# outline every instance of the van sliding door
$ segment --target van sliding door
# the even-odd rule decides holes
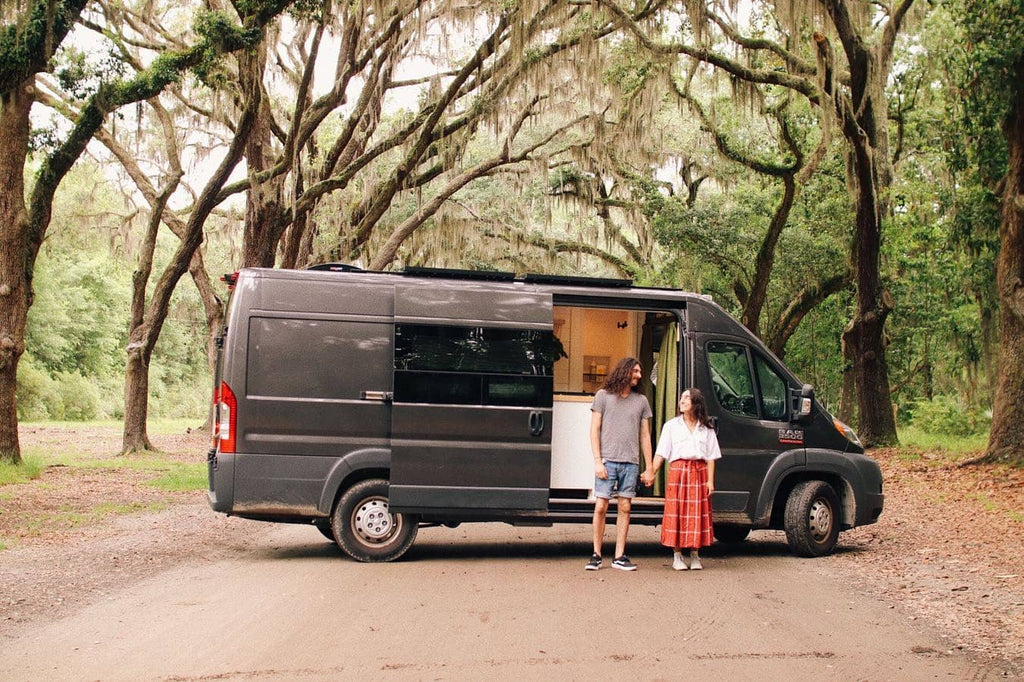
[[[421,512],[441,511],[546,510],[549,496],[553,378],[553,364],[563,353],[553,333],[551,296],[518,287],[476,283],[407,282],[396,285],[391,477],[388,503],[392,511]]]

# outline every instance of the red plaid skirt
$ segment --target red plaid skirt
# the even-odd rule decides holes
[[[707,491],[708,471],[706,460],[674,460],[669,466],[668,477],[660,542],[667,547],[699,548],[711,545],[713,540],[711,505]]]

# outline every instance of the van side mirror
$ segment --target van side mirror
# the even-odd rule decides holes
[[[813,410],[814,390],[810,384],[804,384],[801,389],[790,389],[791,405],[791,421],[803,421],[811,415]]]

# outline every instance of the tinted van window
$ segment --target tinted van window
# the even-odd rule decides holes
[[[745,346],[737,344],[721,342],[710,342],[707,346],[708,363],[715,394],[720,405],[728,411],[748,417],[758,417],[757,405],[754,394],[754,387]]]
[[[561,344],[551,331],[522,330],[498,328],[416,325],[397,325],[395,337],[395,398],[397,402],[536,407],[551,406],[552,399],[554,362],[564,354]]]
[[[777,420],[781,421],[788,420],[787,397],[787,384],[761,355],[754,354],[754,362],[761,393],[763,413],[763,419]]]

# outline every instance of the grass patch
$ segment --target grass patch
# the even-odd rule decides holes
[[[22,458],[22,463],[18,465],[7,463],[0,463],[0,486],[27,482],[38,478],[47,464],[42,458],[35,455],[27,455]]]
[[[203,490],[208,486],[208,472],[206,463],[192,463],[186,464],[178,463],[159,476],[147,482],[147,485],[166,491],[183,492]]]
[[[908,426],[899,430],[900,442],[904,447],[932,451],[944,451],[959,458],[981,453],[986,449],[988,442],[988,433],[979,434],[968,436],[956,436],[931,433],[912,426]]]
[[[978,502],[979,502],[984,509],[990,512],[999,510],[999,505],[985,494],[983,493],[974,493],[968,497]]]
[[[96,523],[110,516],[136,513],[160,511],[167,508],[168,504],[161,502],[131,502],[127,503],[101,503],[86,509],[74,509],[69,506],[64,506],[58,511],[49,513],[30,519],[24,527],[25,536],[39,536],[56,529],[69,530]]]
[[[1019,523],[1024,523],[1024,512],[1014,511],[1009,511],[1008,515],[1011,521]]]

